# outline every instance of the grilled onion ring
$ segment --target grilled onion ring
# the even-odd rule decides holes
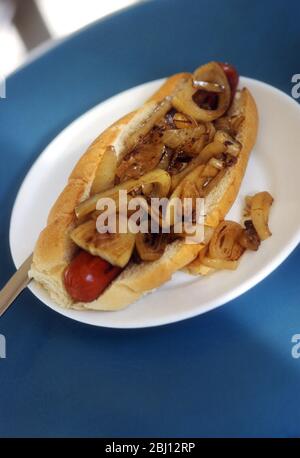
[[[240,224],[232,221],[224,221],[219,224],[214,233],[211,239],[209,246],[209,256],[210,258],[234,261],[238,260],[243,253],[244,249],[237,241],[241,235],[243,231],[243,229]]]
[[[173,106],[179,111],[193,118],[198,121],[212,121],[222,116],[226,112],[229,107],[231,99],[231,90],[226,76],[221,66],[215,62],[211,62],[198,68],[193,75],[174,96],[172,102]],[[193,84],[193,80],[205,81],[211,83],[216,83],[225,89],[218,94],[218,106],[216,110],[207,110],[200,107],[194,102],[193,97],[197,90]]]

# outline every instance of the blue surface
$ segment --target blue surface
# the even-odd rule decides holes
[[[300,436],[300,359],[291,358],[291,336],[300,332],[299,275],[300,253],[299,247],[280,268],[251,291],[232,302],[210,313],[184,322],[153,329],[124,331],[96,328],[73,322],[51,311],[26,291],[0,321],[0,332],[7,337],[7,359],[0,359],[0,436],[215,436]],[[8,244],[8,232],[11,209],[19,186],[30,166],[49,141],[71,121],[102,100],[129,87],[182,70],[191,70],[202,62],[214,59],[233,62],[242,74],[268,82],[290,94],[292,74],[299,73],[300,19],[300,3],[295,1],[243,1],[237,0],[215,1],[160,0],[146,3],[97,23],[71,38],[11,77],[7,84],[7,100],[0,100],[0,244],[1,248],[0,283],[4,283],[14,271]]]

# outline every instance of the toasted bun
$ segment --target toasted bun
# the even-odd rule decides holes
[[[32,266],[29,275],[45,288],[53,300],[62,307],[78,309],[107,310],[117,310],[125,307],[143,295],[155,289],[170,279],[173,273],[187,265],[196,258],[203,245],[186,244],[182,241],[177,241],[167,246],[164,254],[159,260],[150,263],[130,264],[104,292],[97,300],[89,303],[74,303],[64,287],[63,276],[64,271],[70,262],[75,252],[76,248],[69,235],[76,223],[74,208],[88,197],[95,174],[108,145],[113,145],[118,156],[122,155],[125,150],[126,141],[135,130],[149,117],[160,101],[173,93],[187,78],[188,74],[182,73],[173,76],[167,80],[157,92],[146,102],[142,108],[125,116],[110,127],[95,140],[78,162],[71,174],[67,184],[52,208],[49,215],[46,228],[42,231],[35,247]],[[243,89],[237,96],[230,110],[233,112],[238,109],[245,118],[237,138],[243,145],[236,164],[228,169],[220,182],[207,197],[205,203],[207,216],[206,225],[216,226],[226,215],[233,203],[238,193],[242,179],[244,175],[250,152],[255,142],[257,132],[258,118],[256,106],[253,98],[247,89]]]

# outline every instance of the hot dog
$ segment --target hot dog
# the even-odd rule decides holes
[[[47,290],[51,297],[61,306],[77,309],[116,310],[126,306],[170,279],[173,273],[191,263],[209,240],[209,233],[222,221],[236,198],[257,133],[258,117],[255,102],[248,89],[237,90],[239,77],[234,67],[228,64],[213,62],[197,68],[193,74],[183,73],[170,77],[142,108],[125,116],[110,127],[95,140],[76,165],[65,188],[50,211],[46,227],[42,232],[36,244],[30,275]],[[143,196],[147,202],[153,197],[204,198],[206,211],[204,240],[200,243],[187,244],[183,236],[174,232],[174,220],[170,233],[165,234],[162,229],[159,233],[135,234],[131,233],[99,234],[96,222],[101,212],[96,205],[100,198],[116,199],[116,192],[125,191],[129,200],[137,195]],[[162,228],[163,223],[159,214],[158,225]]]
[[[82,250],[74,257],[64,272],[64,283],[67,291],[74,301],[81,302],[90,302],[100,296],[100,295],[111,282],[119,274],[121,270],[119,267],[111,265],[111,264],[97,256],[93,256],[87,252]]]

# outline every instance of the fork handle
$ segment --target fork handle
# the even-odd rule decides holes
[[[32,262],[32,255],[30,255],[15,273],[6,284],[0,292],[0,318],[8,308],[23,290],[24,290],[31,280],[28,275],[29,270]]]

